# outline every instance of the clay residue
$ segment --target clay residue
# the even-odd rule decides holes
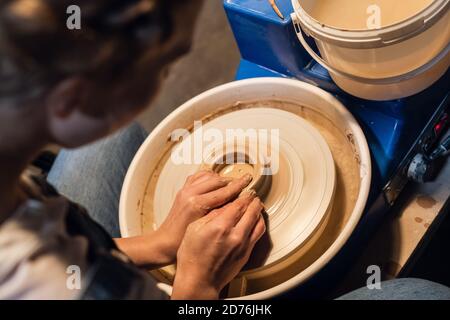
[[[366,30],[371,27],[370,23],[376,21],[376,17],[380,17],[380,27],[388,26],[405,20],[413,16],[431,4],[434,0],[412,0],[404,1],[382,0],[324,0],[315,0],[312,6],[307,6],[307,11],[311,16],[325,25],[331,26],[347,30]]]
[[[253,281],[248,278],[247,287],[247,294],[258,292],[288,280],[308,267],[321,256],[332,245],[343,229],[352,213],[359,193],[361,177],[360,176],[359,155],[355,152],[355,148],[346,133],[337,128],[333,122],[320,113],[310,108],[292,102],[272,101],[256,101],[243,103],[239,102],[221,109],[214,113],[205,116],[201,119],[204,124],[224,114],[243,109],[256,108],[273,108],[285,110],[305,119],[318,130],[329,145],[336,167],[336,189],[332,212],[322,234],[314,244],[298,261],[281,272],[273,273],[269,277]],[[160,156],[159,162],[152,174],[147,186],[142,207],[142,224],[144,233],[153,231],[153,199],[158,178],[166,162],[170,156],[170,151],[176,143],[168,141]],[[170,282],[173,276],[174,268],[160,274],[159,280],[165,278]]]
[[[423,221],[423,219],[419,217],[415,217],[414,221],[415,219],[415,222],[420,223],[424,222]]]
[[[437,204],[437,201],[431,197],[430,196],[422,195],[418,197],[416,201],[419,206],[425,209],[429,209],[433,207]]]

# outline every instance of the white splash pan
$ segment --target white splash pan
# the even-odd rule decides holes
[[[287,280],[269,289],[241,297],[243,299],[268,299],[288,291],[300,285],[310,278],[320,270],[339,252],[351,235],[363,214],[369,192],[371,180],[371,161],[368,146],[364,134],[357,122],[348,110],[336,99],[330,94],[323,90],[309,84],[296,80],[277,78],[257,78],[228,83],[205,92],[187,102],[174,111],[157,126],[145,141],[136,154],[128,170],[121,193],[119,209],[120,234],[124,237],[136,236],[142,234],[142,205],[147,183],[153,170],[159,161],[160,154],[166,145],[170,134],[176,129],[190,127],[193,122],[213,113],[220,109],[234,104],[238,101],[277,100],[294,102],[319,112],[328,118],[343,132],[352,135],[355,153],[359,159],[360,171],[360,186],[358,196],[351,214],[338,236],[323,254],[305,269]]]

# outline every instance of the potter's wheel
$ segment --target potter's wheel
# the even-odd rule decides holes
[[[259,241],[249,264],[229,286],[223,297],[253,299],[263,299],[273,297],[298,286],[317,274],[341,249],[357,225],[365,207],[371,183],[371,169],[370,154],[364,134],[355,119],[341,103],[328,93],[311,85],[295,80],[272,78],[257,78],[229,83],[205,92],[182,105],[157,126],[139,149],[128,170],[121,194],[119,216],[122,236],[129,237],[153,232],[161,223],[168,211],[176,192],[181,188],[186,176],[195,172],[206,165],[223,173],[239,172],[239,168],[228,168],[199,162],[194,165],[182,164],[176,167],[169,163],[172,152],[181,146],[184,142],[174,142],[167,138],[176,130],[185,127],[187,136],[194,134],[197,130],[191,128],[195,120],[203,120],[203,130],[211,127],[280,129],[280,171],[268,180],[255,174],[254,188],[264,195],[265,186],[270,186],[264,198],[269,217],[269,232]],[[160,281],[171,284],[176,270],[172,267],[151,271],[152,275]],[[243,172],[262,167],[260,163],[255,166],[239,166]],[[315,193],[305,196],[313,183]],[[209,157],[206,151],[206,158],[215,161],[220,154]],[[176,179],[169,171],[178,170]],[[314,166],[310,167],[313,154]],[[286,188],[281,192],[280,184]]]
[[[305,243],[314,241],[327,219],[332,205],[335,186],[335,167],[330,149],[318,130],[301,117],[287,111],[271,108],[255,108],[234,111],[217,117],[203,125],[201,129],[196,129],[173,148],[171,153],[179,156],[178,160],[168,157],[163,165],[156,185],[153,200],[153,229],[159,228],[168,213],[178,190],[182,187],[186,178],[201,169],[207,167],[223,175],[249,172],[255,177],[251,185],[261,197],[265,205],[268,218],[268,237],[257,247],[247,268],[246,276],[254,276],[269,269],[280,270],[284,265],[292,263],[291,259],[299,259],[294,253],[305,247]],[[223,142],[206,142],[200,140],[211,132],[222,133]],[[244,140],[230,139],[230,133],[232,129],[244,130]],[[193,150],[192,155],[197,155],[195,160],[193,156],[188,163],[179,164],[181,155],[186,155],[186,150]],[[229,150],[234,150],[241,158],[234,157],[232,162],[222,161],[226,155],[230,154]],[[170,278],[175,271],[173,267],[164,269]],[[236,162],[242,170],[236,170]],[[203,152],[203,156],[199,160],[198,155]],[[269,134],[273,135],[264,140]],[[259,135],[252,135],[255,131]],[[268,152],[269,147],[272,153]]]

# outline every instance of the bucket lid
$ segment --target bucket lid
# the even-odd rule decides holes
[[[320,40],[325,40],[329,43],[333,43],[343,47],[363,49],[377,48],[395,44],[416,36],[432,26],[441,18],[446,14],[450,6],[450,0],[436,0],[422,11],[411,17],[400,22],[377,29],[367,30],[349,30],[325,25],[312,17],[305,11],[301,5],[301,0],[292,0],[292,5],[300,23],[306,33]]]

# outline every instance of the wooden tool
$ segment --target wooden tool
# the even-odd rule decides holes
[[[280,18],[284,20],[284,16],[279,9],[275,1],[276,0],[269,0],[269,2],[273,9],[277,14]]]

